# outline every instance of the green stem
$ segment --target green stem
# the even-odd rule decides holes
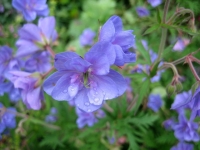
[[[24,118],[22,119],[27,120],[36,124],[39,124],[47,127],[53,129],[58,130],[61,128],[59,127],[54,125],[48,124],[45,122],[37,119],[24,114],[20,113],[16,111],[11,111],[13,110],[6,109],[7,112],[12,113],[19,117]]]
[[[162,28],[162,34],[160,43],[158,52],[158,56],[155,62],[154,63],[152,68],[154,68],[156,65],[157,64],[159,63],[162,57],[162,54],[165,46],[167,35],[167,28]],[[166,23],[166,19],[169,6],[170,2],[170,0],[166,0],[164,8],[164,11],[162,23],[166,24],[164,23]]]
[[[177,70],[174,64],[172,63],[166,63],[166,62],[162,65],[165,67],[171,68],[174,74],[174,76],[179,77],[178,71]]]
[[[170,2],[170,0],[166,0],[164,8],[163,21],[164,24],[166,21],[167,14]]]
[[[106,103],[104,103],[104,107],[108,112],[113,113],[115,111]]]
[[[170,19],[165,23],[169,25],[171,24],[175,21],[173,20],[177,20],[175,19],[182,15],[187,14],[185,13],[191,14],[192,18],[196,18],[194,17],[194,13],[189,9],[181,9],[183,10],[179,10],[179,11],[174,13]]]
[[[127,112],[131,111],[132,109],[135,105],[137,98],[138,100],[138,96],[137,94],[131,102],[127,109]]]

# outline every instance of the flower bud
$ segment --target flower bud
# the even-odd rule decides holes
[[[195,82],[192,86],[191,88],[192,92],[192,96],[193,95],[200,84],[199,82]]]
[[[178,93],[182,91],[183,87],[181,82],[179,80],[176,84],[176,92]]]
[[[169,84],[166,89],[168,97],[169,96],[170,96],[174,94],[176,90],[176,86],[174,85]]]

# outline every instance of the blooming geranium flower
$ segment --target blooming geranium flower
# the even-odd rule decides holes
[[[12,3],[13,7],[19,11],[22,12],[23,16],[24,16],[25,20],[29,21],[33,21],[36,17],[37,15],[40,16],[47,16],[49,13],[48,5],[46,4],[46,0],[13,0]]]
[[[41,51],[43,52],[37,52],[32,55],[31,56],[25,63],[25,70],[27,70],[29,72],[37,72],[44,73],[50,70],[51,66],[50,59],[50,55],[45,51]]]
[[[195,147],[191,144],[183,142],[179,142],[176,146],[174,146],[169,150],[193,150],[194,148]]]
[[[40,82],[39,84],[40,79],[39,79],[32,74],[26,72],[20,71],[12,71],[11,74],[13,74],[13,79],[12,81],[15,87],[21,89],[21,96],[24,103],[26,104],[27,108],[28,108],[36,110],[40,109],[42,104],[41,105],[41,100],[43,100],[44,99],[42,90],[41,89]]]
[[[37,26],[34,24],[30,23],[26,24],[18,31],[19,37],[18,42],[17,40],[16,45],[18,48],[16,55],[17,56],[23,56],[28,55],[41,50],[45,50],[46,48],[44,47],[51,45],[57,38],[57,33],[55,29],[55,18],[53,17],[48,17],[44,18],[40,18],[38,22],[38,26]]]
[[[183,140],[188,141],[192,141],[196,142],[200,140],[198,132],[197,133],[198,127],[198,123],[193,122],[193,120],[192,119],[188,120],[186,118],[184,114],[185,113],[179,113],[179,123],[175,125],[173,129],[174,129],[174,133],[176,138],[182,141]]]
[[[139,17],[144,17],[149,16],[150,12],[149,14],[149,10],[144,7],[138,7],[137,6],[136,11]]]
[[[150,3],[152,7],[156,7],[162,3],[162,0],[147,0],[148,2],[149,3]]]
[[[94,41],[93,40],[95,36],[95,31],[94,33],[91,29],[87,28],[89,29],[85,29],[82,34],[81,34],[79,38],[80,42],[81,45],[84,46],[88,45],[92,45]]]
[[[97,122],[98,122],[98,119],[96,118],[103,118],[105,114],[104,113],[102,110],[98,110],[95,112],[87,112],[83,111],[78,108],[76,108],[76,113],[78,116],[78,118],[76,122],[78,126],[78,128],[83,128],[85,125],[92,126]],[[101,115],[98,115],[99,114]]]
[[[148,99],[148,101],[147,106],[153,110],[155,112],[157,112],[162,105],[163,103],[161,98],[160,95],[157,95],[151,94]]]
[[[60,53],[55,56],[55,62],[54,66],[58,71],[53,74],[46,79],[43,86],[46,93],[50,95],[57,100],[74,100],[77,107],[85,111],[89,112],[97,110],[103,104],[104,100],[112,99],[121,95],[126,91],[127,84],[124,78],[119,74],[113,70],[110,70],[110,66],[114,61],[112,46],[106,42],[99,42],[92,47],[85,55],[84,59],[79,56],[73,52],[66,52]]]
[[[100,31],[99,40],[100,41],[106,41],[111,43],[114,51],[115,51],[116,58],[114,64],[118,66],[121,66],[127,63],[135,62],[136,60],[136,54],[129,52],[129,48],[133,47],[134,43],[135,37],[132,33],[134,31],[130,30],[123,31],[123,27],[121,18],[117,16],[111,16],[102,27]]]
[[[14,107],[13,109],[12,107],[6,109],[6,107],[5,109],[2,103],[0,103],[0,136],[5,130],[6,129],[11,129],[16,127],[15,112],[16,111]]]

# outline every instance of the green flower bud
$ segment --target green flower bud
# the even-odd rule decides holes
[[[176,86],[174,85],[169,84],[166,89],[167,95],[170,96],[174,94],[176,90]]]
[[[192,92],[192,96],[193,95],[200,84],[199,82],[195,82],[192,86],[191,88]]]
[[[179,80],[176,84],[176,92],[178,93],[182,91],[183,87],[181,82]]]

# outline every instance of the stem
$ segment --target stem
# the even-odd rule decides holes
[[[192,63],[192,61],[189,55],[188,57],[187,55],[186,60],[186,64],[187,62],[189,66],[191,71],[192,71],[193,74],[197,81],[200,81],[200,79],[197,73],[196,72],[196,71]]]
[[[166,22],[166,18],[169,6],[170,2],[170,0],[166,0],[164,8],[163,21],[164,24]]]
[[[42,78],[43,80],[46,76],[50,75],[48,74],[50,73],[55,69],[53,65],[51,68],[51,69],[44,74],[43,73]]]
[[[46,49],[50,54],[53,58],[55,58],[55,54],[51,47],[50,46],[46,46]]]
[[[20,117],[24,119],[22,120],[29,120],[30,122],[34,122],[33,123],[42,125],[52,129],[58,130],[61,128],[59,127],[54,125],[48,124],[45,122],[37,119],[24,114],[20,113],[16,111],[11,111],[13,110],[6,109],[7,112],[15,114],[15,115]]]
[[[132,101],[127,109],[127,112],[131,111],[135,104],[137,99],[138,99],[138,95],[136,95]]]
[[[190,57],[194,58],[193,57],[192,55],[194,55],[200,51],[200,47],[199,49],[195,51],[190,54],[183,57],[175,61],[171,62],[173,65],[177,65],[181,63],[184,63],[186,59],[186,57],[190,55]],[[162,66],[157,69],[160,70],[169,68],[169,66],[166,66],[162,65]],[[192,59],[196,62],[199,63],[199,59],[197,62],[197,60],[194,56],[195,59]]]
[[[154,63],[152,68],[154,68],[155,67],[158,62],[159,64],[159,62],[161,59],[162,54],[165,46],[167,35],[167,28],[162,28],[162,33],[160,45],[159,44],[158,56],[155,62]],[[164,11],[162,23],[164,23],[165,25],[168,10],[170,2],[170,0],[166,0],[164,8]]]
[[[104,106],[104,107],[108,112],[113,113],[114,111],[105,101]]]
[[[172,63],[166,63],[166,61],[163,65],[163,67],[166,67],[171,68],[174,74],[174,76],[180,77],[179,76],[178,72],[174,64]]]
[[[184,14],[188,13],[191,14],[193,20],[193,17],[195,20],[194,13],[189,9],[183,9],[181,10],[180,10],[172,15],[172,17],[165,23],[169,25],[173,23],[173,21],[181,15]]]

